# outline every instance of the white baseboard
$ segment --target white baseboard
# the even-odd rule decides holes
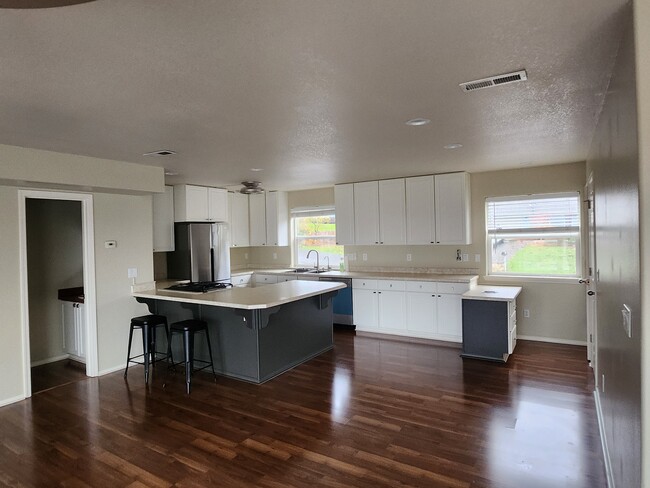
[[[69,354],[65,354],[63,355],[62,355],[45,359],[31,362],[31,367],[33,367],[51,363],[66,359],[67,359],[71,356]]]
[[[614,483],[611,465],[611,461],[608,448],[607,439],[605,434],[604,423],[600,398],[599,389],[594,389],[594,398],[596,407],[597,417],[600,434],[606,472],[608,488],[615,488],[615,483]]]
[[[544,337],[537,336],[533,336],[517,335],[517,339],[535,341],[561,344],[583,346],[587,346],[587,342],[583,341],[563,339]]]
[[[14,403],[27,399],[24,395],[20,395],[14,397],[2,400],[0,400],[0,407],[1,407]]]
[[[126,363],[121,365],[99,371],[97,376],[101,376],[116,372],[122,370],[126,369]]]

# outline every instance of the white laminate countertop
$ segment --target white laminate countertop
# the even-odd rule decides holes
[[[333,282],[303,281],[294,280],[252,288],[244,287],[236,287],[202,293],[193,293],[172,291],[164,289],[169,283],[156,285],[152,283],[150,289],[143,289],[140,285],[133,290],[132,296],[137,297],[223,307],[241,309],[265,309],[344,288],[346,284]]]
[[[522,287],[502,286],[497,286],[477,285],[477,286],[464,293],[462,296],[463,299],[485,300],[494,301],[507,301],[515,299],[522,290]]]
[[[344,272],[336,271],[329,271],[321,273],[296,273],[289,269],[257,269],[253,270],[241,270],[233,272],[231,276],[243,275],[255,273],[259,274],[278,275],[326,277],[331,277],[367,279],[390,279],[406,281],[431,281],[461,283],[467,283],[475,285],[478,279],[478,275],[464,274],[427,273],[387,272],[376,272],[348,271]]]

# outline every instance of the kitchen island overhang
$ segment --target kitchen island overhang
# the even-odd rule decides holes
[[[218,374],[254,383],[262,383],[332,348],[333,344],[333,322],[332,299],[346,284],[327,282],[303,281],[295,280],[253,288],[233,288],[200,294],[173,292],[151,285],[136,285],[132,294],[137,301],[147,305],[151,313],[165,315],[170,323],[187,319],[200,319],[208,323],[215,369]],[[208,359],[207,343],[200,334],[195,340],[195,358]],[[182,356],[182,341],[174,341],[171,349],[176,362]],[[159,348],[166,347],[165,338],[158,337]]]

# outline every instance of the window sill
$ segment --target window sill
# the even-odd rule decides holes
[[[553,277],[505,275],[486,275],[482,277],[484,282],[496,282],[501,283],[505,282],[516,283],[537,283],[560,284],[573,284],[578,285],[580,278],[578,277]]]

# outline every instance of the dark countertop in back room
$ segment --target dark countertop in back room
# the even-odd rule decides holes
[[[79,303],[84,303],[84,287],[74,287],[72,288],[58,289],[58,299],[64,301],[74,302]]]

